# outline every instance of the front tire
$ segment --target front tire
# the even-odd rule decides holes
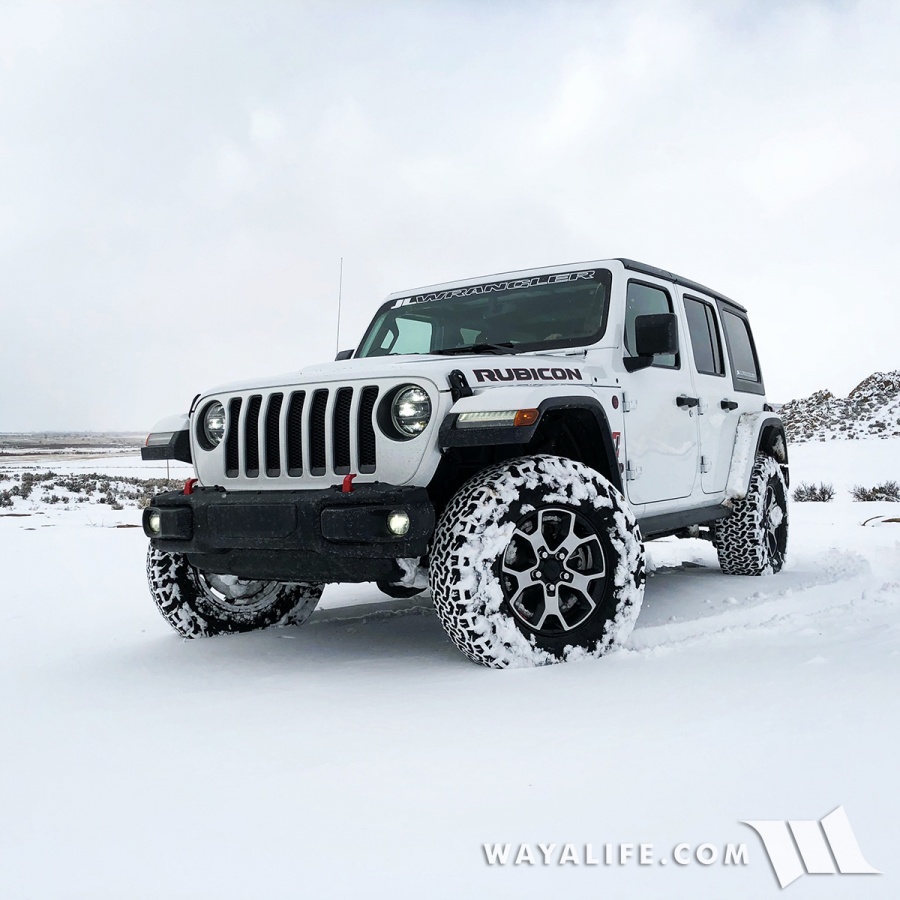
[[[150,545],[147,558],[147,572],[150,591],[160,612],[173,629],[186,638],[193,638],[252,631],[277,625],[301,625],[313,614],[325,585],[312,583],[285,583],[270,581],[254,581],[202,572],[189,563],[185,555],[161,550]]]
[[[756,457],[746,498],[734,502],[732,516],[716,523],[715,536],[718,557],[722,571],[727,574],[755,576],[778,573],[783,566],[786,557],[788,528],[787,487],[781,467],[773,457],[761,454]]]
[[[602,655],[626,640],[640,611],[644,587],[644,551],[639,529],[625,498],[602,475],[580,463],[559,457],[541,455],[516,459],[486,469],[464,485],[445,509],[437,526],[431,552],[430,581],[434,604],[442,625],[458,649],[475,662],[496,668],[540,665]]]

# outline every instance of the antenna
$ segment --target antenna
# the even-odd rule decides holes
[[[343,256],[340,260],[339,290],[337,322],[336,345],[335,354],[339,353],[340,349],[340,332],[341,314],[342,292],[342,282]]]

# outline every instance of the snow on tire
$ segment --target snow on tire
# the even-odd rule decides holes
[[[602,655],[629,636],[641,607],[645,580],[643,543],[633,515],[624,497],[602,475],[581,463],[558,457],[541,455],[520,458],[490,467],[474,477],[460,489],[440,517],[431,549],[430,584],[435,607],[443,627],[457,647],[474,662],[498,668],[533,666]]]
[[[187,638],[193,638],[251,631],[277,625],[302,625],[315,610],[324,588],[322,584],[254,581],[202,572],[190,564],[185,555],[161,550],[150,544],[147,558],[147,574],[151,593],[161,614],[177,632]]]
[[[716,523],[715,536],[720,567],[725,574],[752,575],[773,574],[781,570],[785,560],[788,534],[787,488],[781,467],[773,457],[761,454],[756,457],[746,498],[734,501],[732,516]]]

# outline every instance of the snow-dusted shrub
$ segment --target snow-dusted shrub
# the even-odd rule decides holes
[[[869,488],[857,485],[851,490],[854,500],[862,502],[871,501],[885,501],[900,502],[900,484],[892,480]]]
[[[21,482],[20,495],[23,499],[27,499],[30,495],[32,491],[35,478],[33,473],[29,472],[24,472],[22,476]]]
[[[792,494],[792,499],[796,502],[830,502],[834,497],[835,491],[833,485],[821,482],[817,485],[812,483],[801,482]]]
[[[0,508],[5,507],[11,507],[13,503],[11,491],[7,490],[2,490],[0,493]]]

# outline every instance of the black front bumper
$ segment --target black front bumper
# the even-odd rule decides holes
[[[221,488],[195,488],[191,495],[177,492],[157,495],[143,514],[143,530],[157,548],[187,554],[190,563],[205,571],[248,578],[288,581],[357,582],[379,580],[397,581],[402,571],[394,560],[424,556],[434,528],[435,512],[425,488],[400,488],[378,484],[358,485],[348,494],[336,489],[292,491],[228,492]],[[401,510],[409,516],[409,530],[401,537],[394,536],[386,526],[389,514]],[[148,522],[153,514],[159,514],[159,532],[151,531]]]

